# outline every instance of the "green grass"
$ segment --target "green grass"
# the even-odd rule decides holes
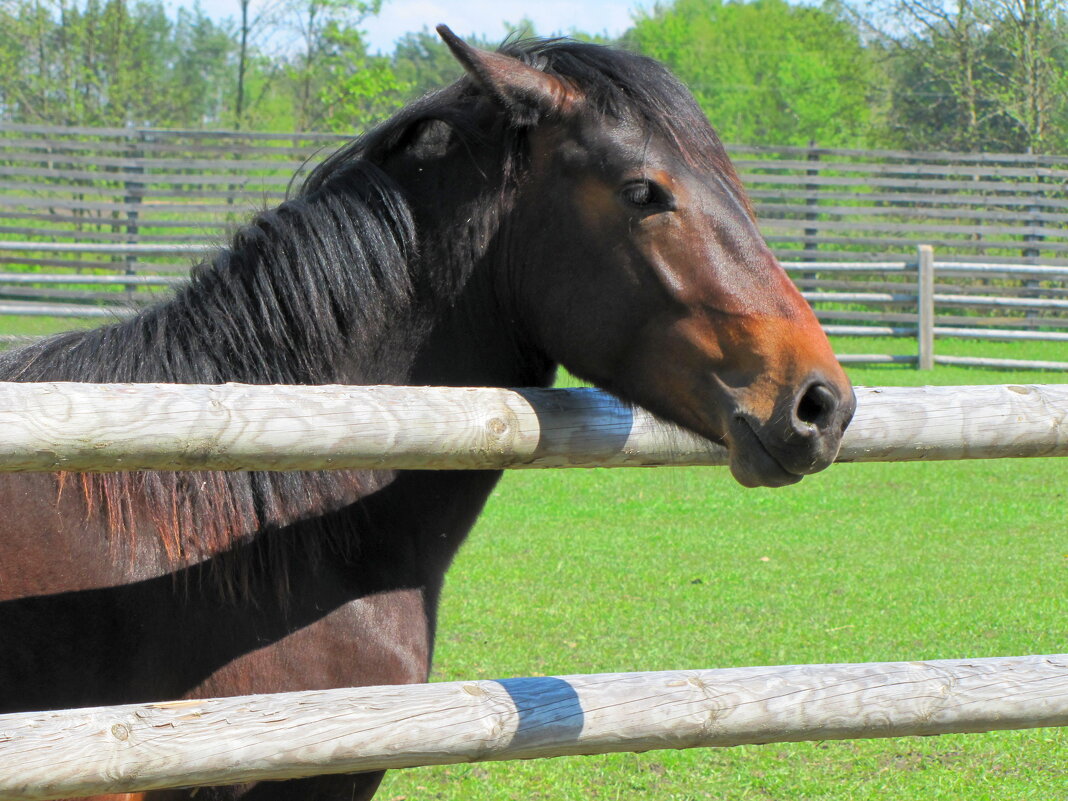
[[[448,576],[433,680],[779,664],[971,657],[1063,652],[1068,625],[1065,462],[1054,459],[935,463],[841,465],[781,490],[742,490],[723,469],[681,468],[515,472],[507,474]],[[384,799],[657,799],[1055,799],[1068,795],[1068,736],[1057,729],[972,735],[758,746],[426,768],[390,773],[380,794]],[[944,369],[925,374],[907,367],[852,369],[857,384],[1053,382],[1068,380],[1063,374]]]
[[[74,329],[92,328],[101,324],[101,319],[85,318],[75,318],[36,316],[29,317],[23,316],[0,316],[0,334],[32,337],[46,335]]]

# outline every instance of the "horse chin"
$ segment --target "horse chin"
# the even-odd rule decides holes
[[[736,417],[732,424],[727,438],[729,450],[729,467],[734,478],[745,487],[779,487],[798,483],[804,476],[793,472],[786,468],[769,452],[751,426],[742,418]]]

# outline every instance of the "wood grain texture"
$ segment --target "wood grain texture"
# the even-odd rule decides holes
[[[986,255],[987,251],[1021,251],[1024,243],[1020,240],[990,240],[926,236],[922,238],[890,235],[874,236],[851,235],[845,236],[822,235],[809,239],[827,248],[818,252],[822,254],[832,251],[834,246],[873,246],[882,254],[886,254],[889,248],[910,247],[923,243],[952,251],[977,250],[983,252],[977,256],[967,255],[970,262],[981,256],[984,260],[994,260]],[[1027,242],[1027,249],[1045,251],[1037,257],[1041,264],[1064,264],[1056,259],[1056,253],[1068,252],[1068,242]],[[804,238],[800,230],[790,235],[766,231],[764,238],[772,247],[773,252],[780,253],[779,243],[796,243]],[[859,258],[855,253],[850,252],[849,257]],[[1020,260],[1019,255],[1011,260]],[[785,250],[784,255],[791,252]]]
[[[906,160],[910,165],[922,160],[954,163],[1019,164],[1038,166],[1068,166],[1068,156],[1052,156],[1032,154],[990,153],[964,153],[951,151],[877,150],[869,149],[768,145],[729,145],[728,150],[731,154],[788,155],[807,156],[815,152],[825,161],[828,157],[849,157]]]
[[[1034,197],[997,196],[995,205],[990,195],[983,193],[968,195],[964,189],[959,193],[936,193],[893,191],[889,192],[873,191],[861,193],[820,189],[817,197],[822,201],[845,201],[849,204],[860,204],[863,209],[874,203],[895,203],[900,210],[904,204],[913,204],[918,208],[910,210],[921,214],[931,207],[941,207],[960,208],[960,217],[965,217],[977,209],[987,209],[994,205],[998,208],[1009,209],[1030,208],[1034,206]],[[771,200],[796,203],[803,197],[802,190],[786,187],[773,188],[752,188],[748,193],[753,199],[761,202]],[[1059,209],[1068,209],[1068,200],[1047,196],[1042,201],[1042,208]]]
[[[978,327],[967,328],[951,327],[940,327],[936,326],[933,330],[935,337],[995,340],[1004,341],[1016,340],[1068,342],[1068,333],[1064,332],[994,329]]]
[[[1055,280],[1068,280],[1068,269],[1061,267],[1018,264],[1014,265],[1006,264],[1002,265],[957,261],[937,261],[935,266],[938,272],[948,272],[966,275],[1019,275],[1040,276]]]
[[[188,280],[183,276],[165,275],[97,275],[26,273],[0,273],[0,284],[95,284],[118,285],[171,286],[181,285]]]
[[[821,192],[818,196],[808,196],[820,203],[813,210],[823,215],[846,216],[852,219],[875,217],[938,219],[959,220],[963,219],[1000,221],[1011,223],[1025,219],[1037,222],[1068,223],[1068,215],[1063,212],[988,210],[980,208],[943,208],[926,205],[921,209],[904,205],[899,202],[895,205],[862,205],[859,201],[876,202],[869,193],[851,198],[857,205],[831,205],[822,201],[833,200]],[[803,214],[805,208],[797,201],[801,199],[782,192],[773,202],[762,201],[755,204],[758,218],[770,216]],[[929,205],[937,196],[920,196],[926,198]]]
[[[790,262],[784,261],[780,264],[789,272],[810,272],[814,270],[821,272],[874,273],[893,273],[916,272],[915,262],[895,261],[871,261],[867,262],[833,261],[815,261],[796,261]]]
[[[0,383],[0,471],[104,471],[146,469],[293,470],[345,468],[472,469],[726,464],[726,450],[593,389],[564,390],[468,388],[124,384],[114,385]],[[845,437],[838,461],[899,461],[1068,455],[1068,385],[1010,385],[1000,386],[897,388],[857,388],[858,412]]]
[[[889,222],[876,217],[862,222],[765,217],[760,220],[762,229],[804,228],[814,232],[825,231],[853,231],[902,233],[914,235],[919,242],[929,234],[970,234],[988,236],[1026,236],[1030,230],[1037,235],[1063,237],[1065,232],[1064,225],[1048,226],[1036,226],[1032,229],[1022,227],[1028,216],[1023,212],[1019,213],[1015,225],[982,225],[974,223],[951,224],[929,224],[919,221],[927,218],[924,214],[912,212],[912,220],[904,222]],[[811,213],[828,214],[820,207],[808,207]],[[795,206],[791,213],[800,215],[805,212],[802,206]],[[1018,246],[1018,241],[1007,244]]]
[[[899,327],[889,326],[831,325],[822,325],[823,331],[829,336],[854,336],[901,337],[915,338],[917,334],[917,328],[913,326],[905,326]]]
[[[841,364],[916,364],[918,361],[918,356],[905,354],[839,354],[838,359]]]
[[[821,292],[811,292],[805,291],[800,294],[810,303],[826,302],[839,303],[888,304],[916,304],[918,298],[917,294],[905,292],[897,293],[867,292],[837,292],[833,291]]]
[[[34,301],[19,301],[0,301],[0,315],[35,316],[42,316],[72,318],[95,318],[107,321],[115,321],[134,312],[134,310],[125,310],[117,306],[101,306],[55,303],[46,303]]]
[[[464,762],[776,742],[923,735],[1068,725],[1068,655],[940,661],[770,667],[510,679],[293,693],[0,716],[0,800],[26,801],[118,792]]]

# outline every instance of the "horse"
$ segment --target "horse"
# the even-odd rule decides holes
[[[688,91],[658,62],[621,50],[567,40],[514,41],[493,52],[473,48],[442,25],[439,32],[465,71],[460,81],[415,102],[325,159],[287,200],[257,214],[166,300],[130,318],[94,330],[64,333],[1,355],[0,381],[549,386],[559,366],[621,398],[729,448],[732,476],[747,487],[788,485],[832,463],[855,405],[852,389],[814,315],[758,233],[755,215],[721,142]],[[138,472],[103,474],[7,474],[0,490],[0,712],[428,681],[443,576],[500,475],[492,471],[347,471],[294,473]],[[200,799],[347,801],[372,798],[383,774],[370,773],[200,789]],[[191,798],[184,790],[149,793],[152,798]]]

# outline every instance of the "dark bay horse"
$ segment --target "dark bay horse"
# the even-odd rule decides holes
[[[497,54],[476,50],[440,29],[468,76],[424,99],[324,161],[292,199],[255,217],[171,299],[126,321],[95,330],[64,334],[0,357],[0,381],[40,381],[545,386],[559,363],[593,383],[730,448],[732,473],[744,485],[784,486],[831,463],[854,408],[853,393],[816,320],[758,234],[753,214],[724,149],[688,92],[659,64],[625,52],[569,41],[514,43]],[[132,473],[101,476],[6,475],[0,484],[0,711],[15,711],[427,680],[437,604],[446,569],[498,478],[497,472],[349,472],[322,473]],[[382,776],[364,774],[203,790],[199,797],[352,801],[371,797]]]

